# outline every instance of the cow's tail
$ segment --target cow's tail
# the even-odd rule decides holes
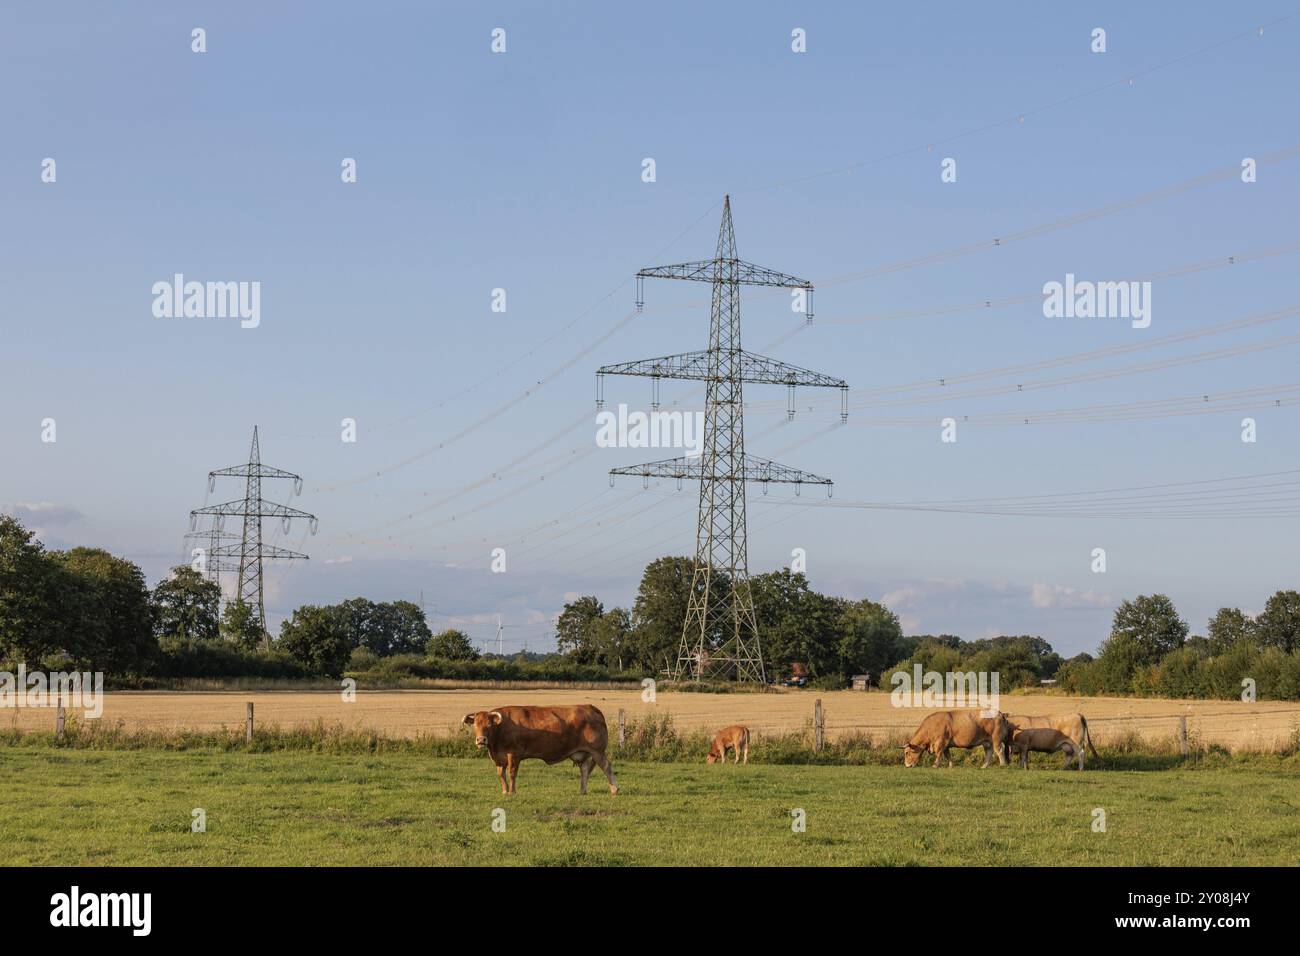
[[[1083,732],[1084,742],[1093,757],[1099,760],[1099,755],[1093,743],[1087,723],[1086,718],[1080,715],[1080,719]]]

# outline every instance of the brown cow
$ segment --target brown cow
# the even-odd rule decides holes
[[[619,793],[610,761],[605,754],[608,738],[604,714],[592,705],[571,706],[508,706],[466,714],[462,723],[472,725],[478,749],[487,749],[497,768],[503,794],[516,792],[516,776],[520,760],[532,758],[542,759],[549,765],[570,758],[580,768],[580,792],[586,795],[588,777],[593,767],[598,765],[607,777],[611,794]]]
[[[1005,742],[1009,732],[1005,713],[998,712],[994,717],[986,717],[976,710],[937,711],[926,717],[903,749],[905,767],[911,767],[917,764],[922,753],[928,750],[935,755],[934,767],[938,767],[945,756],[950,768],[954,764],[949,752],[950,746],[969,750],[982,745],[985,751],[983,767],[989,766],[990,751],[996,753],[1000,765],[1006,765]]]
[[[706,759],[707,764],[712,764],[720,759],[725,765],[726,761],[726,752],[729,747],[734,751],[735,763],[740,763],[742,754],[744,758],[743,762],[747,764],[750,737],[749,729],[741,725],[732,725],[719,731],[713,741],[711,749]]]
[[[1025,729],[1034,728],[1047,728],[1059,732],[1081,746],[1077,749],[1079,769],[1084,769],[1084,745],[1089,750],[1094,758],[1100,758],[1093,743],[1086,719],[1081,713],[1059,715],[1037,716],[1011,715],[1006,719],[1014,726]]]
[[[1011,725],[1013,729],[1009,743],[1012,753],[1019,755],[1021,768],[1027,768],[1028,752],[1052,753],[1063,749],[1067,755],[1063,770],[1068,768],[1076,753],[1080,754],[1078,770],[1083,770],[1082,747],[1068,736],[1055,729],[1046,727],[1032,728],[1022,728]]]

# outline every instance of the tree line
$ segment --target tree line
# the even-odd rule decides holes
[[[634,680],[674,669],[694,580],[694,561],[685,557],[660,557],[645,568],[632,608],[608,608],[593,594],[568,602],[556,619],[556,653],[503,657],[477,652],[467,634],[455,628],[432,633],[419,606],[409,601],[375,602],[359,596],[333,605],[303,605],[284,621],[275,640],[265,633],[245,603],[230,600],[222,611],[220,588],[189,566],[179,566],[150,590],[139,566],[99,548],[48,550],[15,519],[0,515],[0,664],[98,671],[120,678],[253,677],[286,678],[356,674],[380,678],[451,677],[467,679]],[[1002,690],[1051,682],[1075,694],[1235,698],[1247,690],[1267,699],[1300,699],[1300,591],[1277,591],[1254,618],[1237,608],[1220,608],[1196,636],[1165,594],[1139,596],[1120,605],[1096,656],[1084,653],[1065,661],[1042,636],[1011,635],[968,641],[954,635],[904,635],[898,617],[881,603],[826,595],[813,590],[804,574],[786,568],[750,578],[766,668],[772,677],[805,672],[818,687],[843,687],[852,675],[869,674],[873,684],[889,688],[891,674],[901,670],[998,672]]]
[[[221,610],[221,588],[188,565],[179,566],[150,590],[139,566],[102,549],[79,547],[66,551],[49,551],[13,518],[0,515],[0,661],[50,669],[99,671],[116,677],[339,677],[356,656],[362,663],[402,655],[457,660],[478,657],[467,635],[455,629],[433,634],[419,606],[409,601],[376,602],[360,597],[329,606],[302,605],[282,624],[278,639],[272,641],[245,602],[231,601]]]

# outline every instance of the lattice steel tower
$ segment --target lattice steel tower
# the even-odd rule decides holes
[[[261,628],[264,646],[269,645],[269,635],[266,630],[264,600],[263,561],[267,559],[307,559],[308,555],[264,543],[262,539],[263,518],[280,518],[287,534],[294,518],[307,520],[314,535],[319,521],[313,514],[262,499],[261,484],[263,478],[281,478],[294,480],[294,494],[301,494],[302,480],[300,476],[260,463],[258,430],[255,425],[248,463],[209,472],[210,488],[216,477],[245,477],[245,495],[243,499],[197,509],[191,512],[192,523],[201,515],[212,515],[214,543],[208,558],[220,570],[222,558],[238,558],[235,598],[248,605]],[[215,544],[216,535],[221,534],[224,518],[230,516],[241,517],[242,531],[236,544]]]
[[[643,306],[642,283],[646,277],[708,282],[713,286],[709,346],[706,350],[607,366],[598,370],[598,406],[603,405],[603,376],[608,375],[650,376],[656,405],[660,378],[705,381],[706,393],[703,451],[700,457],[683,457],[612,470],[611,475],[699,480],[700,494],[694,575],[673,679],[735,676],[739,680],[767,681],[747,565],[746,482],[774,483],[831,486],[830,480],[749,455],[744,451],[743,384],[787,384],[792,398],[795,385],[840,388],[842,397],[841,420],[847,417],[847,382],[743,350],[740,335],[740,285],[801,289],[805,292],[805,314],[812,321],[812,282],[738,260],[729,197],[725,197],[715,257],[711,260],[647,268],[638,272],[638,307]]]

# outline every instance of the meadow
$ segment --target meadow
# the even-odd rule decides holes
[[[612,797],[595,777],[590,794],[581,797],[573,765],[522,764],[517,795],[500,796],[494,769],[486,757],[440,756],[425,752],[335,753],[311,750],[75,748],[10,740],[0,747],[0,832],[6,865],[660,865],[1291,865],[1300,864],[1300,796],[1296,757],[1207,754],[1190,763],[1156,763],[1104,753],[1101,765],[1083,772],[1061,770],[1058,757],[1036,759],[1028,771],[962,762],[954,769],[904,768],[895,762],[860,765],[706,765],[701,761],[614,760],[622,793]],[[196,809],[204,815],[205,832],[192,832]],[[802,811],[805,830],[795,833],[793,812]]]

